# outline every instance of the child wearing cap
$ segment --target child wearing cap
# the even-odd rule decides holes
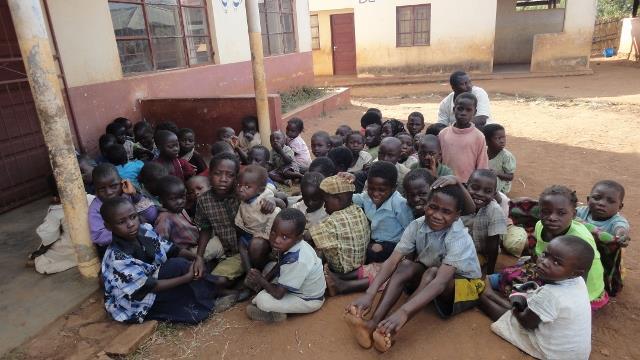
[[[326,177],[319,185],[324,195],[324,207],[329,216],[319,224],[310,227],[309,231],[305,234],[305,240],[314,244],[317,249],[321,251],[327,261],[330,271],[338,273],[349,273],[359,268],[365,261],[367,247],[370,239],[370,228],[367,218],[361,208],[351,202],[355,186],[346,179],[336,176]]]

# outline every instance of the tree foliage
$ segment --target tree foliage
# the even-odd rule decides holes
[[[599,21],[608,20],[618,20],[626,17],[630,17],[631,15],[633,0],[597,0],[597,17]]]

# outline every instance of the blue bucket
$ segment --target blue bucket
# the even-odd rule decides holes
[[[614,48],[605,48],[602,53],[604,57],[608,57],[607,58],[611,57],[615,55],[615,51]]]

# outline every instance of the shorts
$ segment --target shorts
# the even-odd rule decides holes
[[[434,300],[434,304],[437,311],[442,318],[446,318],[460,313],[476,306],[485,287],[485,282],[481,279],[454,278],[454,296],[453,303],[448,303],[449,301],[437,296]]]
[[[382,263],[387,260],[394,250],[397,244],[396,242],[385,241],[379,242],[371,241],[367,247],[366,252],[366,264],[373,263]],[[372,246],[376,244],[382,246],[382,250],[378,252],[372,251]]]
[[[238,254],[228,257],[220,261],[211,273],[212,275],[224,277],[230,280],[234,280],[240,277],[245,274],[241,259],[240,254]]]
[[[203,258],[205,262],[208,262],[217,259],[224,258],[224,249],[220,241],[217,236],[213,236],[208,242],[204,252]],[[195,254],[197,253],[198,246],[196,245],[194,246],[190,246],[186,249],[189,250]]]
[[[367,279],[370,287],[382,267],[382,263],[369,263],[371,264],[362,265],[356,269],[357,279]],[[386,287],[388,283],[388,279],[380,287],[377,291],[383,291]]]

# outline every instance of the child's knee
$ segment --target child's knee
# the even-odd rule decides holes
[[[277,307],[278,300],[272,296],[266,291],[262,289],[255,297],[252,301],[253,304],[257,306],[261,310],[271,312]]]
[[[383,246],[377,243],[373,243],[370,248],[372,252],[378,253],[383,251]]]
[[[262,238],[254,237],[251,242],[248,249],[251,254],[255,254],[257,255],[262,254],[267,255],[271,250],[270,244],[269,244],[268,240]]]
[[[413,277],[422,269],[420,264],[418,264],[410,260],[404,259],[400,263],[394,273],[395,277],[405,280],[411,279]]]

